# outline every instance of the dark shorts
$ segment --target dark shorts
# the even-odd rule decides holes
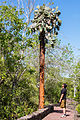
[[[60,106],[62,108],[66,108],[66,100],[62,100]]]

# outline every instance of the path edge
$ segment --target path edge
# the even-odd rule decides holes
[[[47,106],[46,106],[42,109],[38,109],[38,111],[33,112],[33,113],[26,116],[24,116],[20,118],[16,119],[19,120],[41,120],[50,113],[54,111],[54,106],[55,105],[51,104]]]

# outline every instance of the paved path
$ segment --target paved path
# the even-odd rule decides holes
[[[49,114],[43,119],[41,120],[74,120],[74,111],[70,109],[66,109],[66,111],[67,117],[63,118],[60,117],[63,115],[62,110],[60,107],[56,107],[55,105],[54,110],[53,112]]]
[[[71,105],[72,101],[71,100],[67,100],[67,105],[66,112],[67,116],[65,118],[61,118],[62,114],[63,116],[63,112],[62,109],[58,106],[54,106],[54,111],[46,116],[46,117],[41,120],[74,120],[74,102],[73,105]]]

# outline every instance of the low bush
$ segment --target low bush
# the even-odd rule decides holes
[[[80,105],[79,103],[76,107],[76,111],[80,114]]]

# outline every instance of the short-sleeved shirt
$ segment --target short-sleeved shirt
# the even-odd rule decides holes
[[[63,98],[62,99],[62,100],[66,99],[66,96],[67,92],[66,88],[64,88],[61,90],[61,94],[64,94]]]

